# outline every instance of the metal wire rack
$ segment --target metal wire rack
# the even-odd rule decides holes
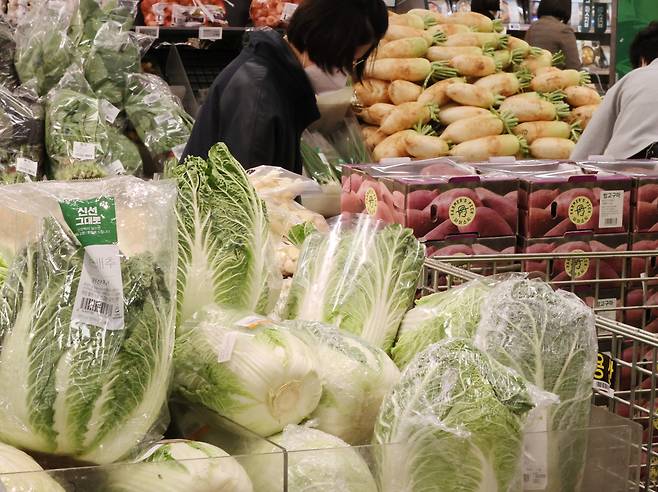
[[[426,259],[421,288],[423,295],[439,292],[483,276],[526,271],[531,266],[529,276],[541,278],[549,282],[553,287],[574,292],[592,306],[597,313],[596,321],[599,343],[599,357],[593,393],[593,403],[641,424],[643,428],[641,462],[632,467],[629,474],[630,490],[658,492],[658,403],[656,396],[658,381],[658,335],[652,332],[658,319],[658,295],[653,295],[658,289],[658,278],[655,273],[657,251],[626,252],[496,255],[437,257]],[[610,261],[617,262],[620,275],[603,279],[601,264]],[[556,280],[555,265],[568,272],[568,280]],[[589,271],[591,278],[578,279],[578,272]],[[637,326],[630,326],[622,321],[631,321]]]

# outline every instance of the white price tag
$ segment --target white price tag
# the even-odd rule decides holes
[[[230,361],[237,339],[237,338],[240,333],[235,331],[232,331],[225,334],[221,342],[218,353],[218,362],[222,363]]]
[[[235,322],[236,327],[237,326],[253,329],[262,324],[270,322],[270,320],[264,317],[256,315],[250,315],[252,316],[247,316]]]
[[[281,15],[281,21],[286,22],[288,22],[292,17],[298,7],[298,4],[288,2],[284,2],[283,7]]]
[[[533,409],[528,415],[528,419],[526,424],[524,440],[524,454],[523,473],[524,491],[540,491],[546,489],[548,482],[547,474],[548,470],[548,436],[547,407],[543,406]]]
[[[29,159],[21,157],[16,158],[16,171],[21,172],[30,176],[36,177],[38,169],[38,163]]]
[[[79,142],[75,141],[77,142],[73,142],[72,157],[79,160],[91,160],[95,159],[96,155],[96,147],[95,143],[89,143]]]
[[[176,160],[180,161],[184,151],[186,147],[186,144],[180,144],[172,149],[172,151],[176,159]]]
[[[154,92],[148,95],[143,99],[143,103],[147,105],[153,104],[155,102],[160,98],[159,94]]]
[[[157,115],[154,119],[155,123],[159,125],[160,125],[174,118],[173,117],[170,113],[162,113],[164,114]]]
[[[617,299],[613,298],[607,298],[605,299],[599,299],[596,303],[596,308],[597,314],[610,320],[615,321],[616,319],[616,315]]]
[[[120,160],[116,160],[106,167],[109,174],[119,175],[126,174],[125,168]]]
[[[137,33],[146,35],[158,38],[159,36],[159,27],[157,26],[138,26],[134,29]]]
[[[105,119],[108,123],[113,124],[121,110],[115,106],[107,100],[101,100],[101,109],[103,113]]]
[[[223,28],[219,27],[207,27],[203,26],[199,28],[199,39],[206,40],[219,40],[223,39]]]
[[[598,390],[598,392],[610,397],[614,397],[614,391],[611,387],[606,381],[594,380],[593,381],[593,388],[594,390]]]
[[[616,190],[614,191],[601,191],[600,199],[599,220],[599,228],[615,228],[622,227],[623,223],[624,201],[624,190]]]
[[[122,330],[124,325],[123,288],[119,247],[115,244],[108,245],[92,245],[85,248],[84,260],[72,316],[72,321],[95,326],[108,330]]]

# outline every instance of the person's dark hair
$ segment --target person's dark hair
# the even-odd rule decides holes
[[[482,14],[494,20],[494,13],[500,10],[500,0],[471,0],[471,11]]]
[[[388,12],[383,0],[305,0],[296,10],[290,22],[287,32],[288,39],[299,52],[306,52],[312,62],[326,72],[338,70],[354,76],[357,80],[361,80],[365,67],[365,61],[375,49],[388,28]],[[366,45],[370,47],[365,56],[360,60],[355,60],[358,48]]]
[[[637,33],[630,46],[630,59],[633,66],[635,68],[641,67],[643,62],[648,64],[658,58],[658,21],[652,21],[647,27]]]
[[[537,17],[540,18],[544,16],[551,16],[559,19],[565,23],[569,23],[571,16],[571,0],[541,0],[540,4],[537,11]]]

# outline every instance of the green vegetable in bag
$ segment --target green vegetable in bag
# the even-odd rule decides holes
[[[133,27],[139,1],[133,0],[109,0],[102,2],[95,0],[81,0],[79,9],[84,25],[82,33],[82,38],[80,43],[82,47],[90,46],[102,26],[107,22],[111,21],[119,23],[124,31],[129,31]]]

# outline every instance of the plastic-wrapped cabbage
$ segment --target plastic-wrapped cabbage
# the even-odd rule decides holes
[[[107,161],[110,163],[106,166],[107,174],[124,174],[141,175],[143,170],[143,162],[137,145],[127,137],[121,133],[114,127],[109,127],[108,131],[109,135],[109,149]]]
[[[174,340],[176,242],[174,204],[177,190],[170,182],[148,183],[136,178],[124,177],[84,183],[46,182],[8,186],[0,194],[0,212],[13,218],[2,232],[3,242],[15,238],[17,254],[10,264],[0,298],[0,440],[24,449],[69,456],[96,463],[111,463],[127,455],[144,442],[161,437],[167,422],[163,419],[171,376]],[[23,227],[11,227],[14,220]]]
[[[286,308],[282,314],[283,318],[326,322],[359,336],[375,346],[388,351],[392,345],[403,317],[413,301],[424,258],[424,249],[410,230],[398,225],[384,225],[365,215],[360,215],[356,220],[340,219],[335,222],[328,234],[316,233],[308,237],[304,244],[297,272],[294,277]]]
[[[124,106],[129,119],[143,143],[152,155],[158,159],[165,156],[175,148],[187,143],[194,123],[193,118],[184,111],[179,100],[171,91],[165,81],[156,75],[139,73],[133,73],[126,76],[126,90],[124,102]]]
[[[73,45],[68,37],[67,32],[73,14],[72,5],[62,2],[43,2],[29,15],[25,15],[16,32],[16,47],[15,66],[22,83],[35,79],[38,95],[44,95],[56,85],[73,60]]]
[[[0,22],[0,85],[10,90],[14,90],[18,85],[18,76],[15,69],[14,62],[16,46],[13,29],[3,18]]]
[[[90,46],[99,30],[106,22],[111,21],[119,23],[121,27],[124,31],[128,31],[133,27],[138,5],[138,0],[108,0],[100,2],[97,0],[80,0],[80,5],[79,9],[84,25],[80,45],[84,47]]]
[[[268,436],[281,431],[287,424],[297,424],[310,415],[317,406],[322,393],[322,385],[313,351],[305,343],[282,326],[260,317],[222,309],[216,306],[208,306],[179,327],[179,333],[176,340],[174,389],[189,401],[200,404],[262,436]]]
[[[37,95],[26,88],[20,88],[14,93],[4,87],[0,86],[0,182],[24,182],[17,174],[30,177],[24,180],[33,180],[41,177],[43,173],[44,150],[43,145],[44,131],[43,109]]]
[[[465,340],[450,339],[432,345],[413,359],[403,373],[400,381],[384,401],[376,424],[374,444],[400,443],[395,448],[382,448],[378,463],[380,488],[384,492],[417,492],[430,490],[439,492],[479,492],[486,491],[509,492],[518,479],[523,449],[523,433],[526,415],[533,407],[532,390],[524,379],[487,356]]]
[[[483,300],[490,291],[491,287],[489,280],[475,280],[461,286],[427,296],[416,301],[416,306],[407,313],[403,320],[394,346],[391,352],[393,359],[400,369],[407,365],[415,355],[425,349],[432,344],[447,338],[473,338],[480,319],[480,308]]]
[[[207,305],[213,303],[231,308],[267,314],[274,308],[279,295],[281,278],[276,265],[265,205],[257,195],[240,164],[233,158],[224,144],[217,144],[210,150],[208,160],[193,157],[174,169],[174,176],[178,183],[179,192],[178,209],[179,234],[178,319],[182,322]]]
[[[281,433],[268,439],[288,451],[287,474],[288,490],[298,492],[377,492],[378,488],[366,462],[359,452],[340,439],[319,430],[303,426],[289,425]],[[256,491],[263,492],[278,492],[284,489],[282,481],[282,468],[275,462],[270,462],[267,467],[261,465],[250,474]],[[263,443],[250,448],[251,453],[269,453],[278,452],[279,448]]]
[[[476,345],[501,363],[512,368],[536,386],[559,397],[559,403],[549,408],[544,428],[548,430],[548,481],[545,491],[567,491],[578,490],[585,462],[587,428],[591,405],[592,383],[597,357],[597,343],[593,311],[571,292],[555,291],[547,283],[524,279],[513,279],[500,283],[485,300],[482,309],[482,318],[476,334]]]
[[[64,489],[52,478],[47,473],[43,471],[42,467],[27,454],[13,447],[0,443],[0,490],[11,492],[38,492],[42,491],[55,492],[64,492]]]
[[[140,63],[142,53],[146,51],[152,42],[153,38],[125,30],[119,22],[109,21],[101,26],[94,39],[91,50],[84,63],[84,72],[86,78],[97,97],[108,101],[114,105],[121,105],[123,101],[123,95],[126,85],[126,75],[133,73],[138,73],[141,67]]]
[[[165,441],[152,447],[135,464],[107,467],[106,491],[115,492],[252,492],[253,488],[250,479],[240,464],[226,452],[215,446],[203,442],[189,441]]]
[[[319,374],[323,383],[322,397],[317,407],[310,417],[314,427],[338,437],[350,444],[357,445],[368,444],[371,440],[375,422],[383,399],[391,388],[400,378],[399,370],[383,350],[371,346],[366,342],[349,334],[343,333],[332,327],[314,322],[293,321],[283,323],[291,328],[292,332],[307,343],[316,355]]]

